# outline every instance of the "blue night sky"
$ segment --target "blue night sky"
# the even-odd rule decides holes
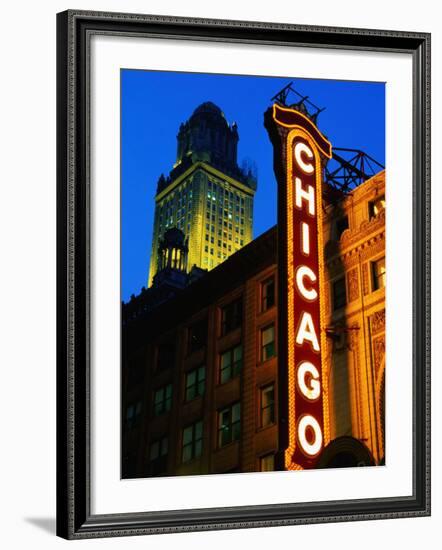
[[[220,107],[229,123],[237,122],[239,135],[238,156],[239,166],[245,158],[254,162],[257,168],[258,188],[254,202],[254,237],[258,236],[276,223],[276,183],[273,171],[272,147],[263,124],[263,114],[271,103],[270,99],[289,82],[293,80],[295,89],[318,106],[327,108],[319,115],[318,126],[334,146],[361,149],[381,163],[385,165],[385,84],[379,83],[268,77],[142,71],[125,69],[121,71],[121,186],[122,208],[121,250],[122,298],[125,302],[147,284],[153,226],[154,198],[157,180],[161,173],[168,174],[176,159],[176,137],[180,124],[189,118],[196,107],[206,101],[211,101]]]

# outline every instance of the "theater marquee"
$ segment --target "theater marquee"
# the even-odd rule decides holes
[[[280,380],[288,383],[280,383],[280,421],[285,428],[280,444],[280,467],[286,469],[302,469],[314,467],[320,453],[329,440],[327,406],[324,389],[326,382],[324,371],[325,332],[324,327],[322,214],[322,189],[323,159],[331,157],[331,145],[307,116],[295,109],[274,104],[265,115],[265,123],[274,147],[274,168],[278,183],[278,204],[280,316]]]

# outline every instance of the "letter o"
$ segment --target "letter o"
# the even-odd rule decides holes
[[[323,441],[323,437],[321,428],[317,420],[313,416],[309,415],[304,415],[300,420],[298,426],[298,440],[302,450],[306,455],[313,457],[317,455],[321,450]],[[314,432],[315,438],[312,444],[307,439],[306,432],[309,427]]]

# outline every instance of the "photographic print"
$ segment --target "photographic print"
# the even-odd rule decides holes
[[[121,81],[121,478],[132,478],[330,468],[380,466],[388,462],[385,444],[385,311],[386,285],[385,223],[386,196],[385,139],[385,83],[369,82],[214,74],[121,69]]]
[[[430,515],[430,37],[427,33],[343,28],[69,10],[57,15],[57,534],[70,539],[416,517]]]

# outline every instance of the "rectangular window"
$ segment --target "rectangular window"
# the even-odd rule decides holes
[[[270,471],[274,471],[274,455],[275,454],[272,453],[265,455],[260,458],[260,471],[263,472]]]
[[[241,371],[242,367],[242,345],[237,346],[228,350],[220,355],[220,373],[219,380],[221,384],[222,384],[235,377],[238,376]]]
[[[274,326],[273,324],[261,330],[261,358],[262,362],[266,361],[271,358],[275,356],[275,333]]]
[[[167,470],[168,442],[167,436],[162,438],[162,439],[152,442],[149,449],[149,469],[151,475],[157,475],[164,474]]]
[[[274,276],[261,283],[261,311],[263,312],[269,309],[274,306],[275,302],[275,285]]]
[[[372,275],[373,291],[380,289],[385,287],[386,283],[386,274],[385,257],[384,257],[372,263]]]
[[[186,375],[185,392],[185,400],[190,401],[199,396],[203,396],[205,389],[205,368],[206,367],[202,366],[198,368],[188,372]]]
[[[275,400],[274,383],[261,389],[260,402],[260,423],[261,427],[265,427],[274,424],[275,420]]]
[[[341,308],[346,305],[346,288],[345,277],[343,277],[333,282],[333,309],[336,310]]]
[[[202,421],[199,421],[183,429],[182,438],[182,463],[188,462],[193,459],[201,456],[202,452],[203,430],[203,425]]]
[[[198,321],[191,325],[188,329],[188,354],[192,353],[206,346],[207,342],[207,317]]]
[[[126,414],[126,427],[129,429],[133,428],[137,423],[140,417],[142,409],[142,404],[140,400],[139,402],[138,402],[127,407]]]
[[[175,363],[176,349],[176,343],[174,339],[170,339],[158,345],[157,366],[157,370],[165,370],[173,367]]]
[[[221,314],[221,334],[224,335],[241,326],[242,322],[242,297],[232,302],[223,308]]]
[[[158,389],[154,393],[154,416],[158,416],[170,410],[172,402],[172,384],[169,384]]]
[[[376,216],[381,212],[385,210],[385,196],[381,196],[369,202],[369,217],[370,219]]]
[[[218,446],[222,447],[240,439],[241,426],[240,409],[240,403],[236,403],[218,412]]]

